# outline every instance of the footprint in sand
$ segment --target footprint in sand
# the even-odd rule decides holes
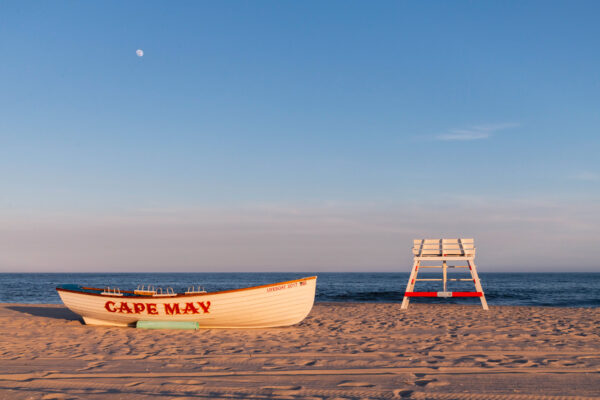
[[[474,358],[467,356],[463,356],[453,360],[453,364],[454,366],[461,365],[472,365],[475,360],[474,359]]]
[[[569,366],[574,366],[580,364],[580,362],[569,360],[563,360],[565,361],[561,361],[558,363],[562,366],[568,367]]]
[[[41,397],[42,400],[62,400],[75,399],[75,397],[71,397],[65,394],[59,393],[49,393],[51,394],[47,394]]]
[[[414,383],[416,386],[423,387],[428,386],[426,387],[444,386],[449,384],[450,383],[444,381],[440,381],[434,378],[435,379],[423,379],[415,381]]]
[[[280,386],[264,386],[260,388],[270,393],[269,397],[276,396],[271,398],[290,398],[290,394],[294,399],[298,395],[298,391],[302,389],[302,386],[291,386],[284,385]],[[284,397],[278,397],[280,396],[286,396]]]
[[[525,364],[529,362],[529,360],[523,359],[515,359],[509,363],[516,364]]]
[[[202,367],[203,372],[204,371],[226,371],[231,369],[231,367],[219,366],[206,366]]]
[[[394,398],[408,398],[412,396],[413,390],[403,389],[394,389],[393,392]]]
[[[428,385],[429,384],[435,380],[429,379],[422,379],[414,382],[415,385],[417,386],[424,387]]]
[[[347,381],[346,381],[342,381],[336,386],[341,387],[374,387],[375,385],[368,382]]]
[[[265,386],[261,387],[261,389],[268,390],[289,390],[294,391],[301,390],[302,388],[302,386],[287,385],[282,385],[280,386]]]
[[[543,358],[539,361],[544,365],[556,363],[560,360],[556,359],[550,359]]]
[[[600,359],[600,355],[588,355],[584,356],[579,356],[575,358],[579,359]],[[557,361],[556,359],[555,361]]]
[[[174,380],[170,382],[176,384],[191,385],[203,385],[206,383],[196,380]]]
[[[95,361],[93,362],[89,362],[86,367],[81,368],[76,371],[87,371],[96,368],[101,367],[105,365],[105,362]]]

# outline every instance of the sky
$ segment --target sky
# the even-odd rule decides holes
[[[600,262],[593,251],[600,242],[600,10],[597,1],[409,2],[385,1],[98,2],[0,1],[0,272],[227,271],[409,271],[412,238],[475,237],[479,272],[528,271],[600,271]]]

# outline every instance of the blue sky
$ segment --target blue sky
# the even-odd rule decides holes
[[[600,27],[598,2],[177,2],[16,2],[0,2],[0,216],[4,221],[0,234],[6,244],[0,259],[0,270],[99,270],[104,269],[159,270],[167,263],[180,270],[310,269],[315,270],[398,270],[393,261],[402,257],[412,237],[456,235],[480,237],[491,255],[483,260],[497,269],[563,269],[573,246],[592,246],[600,240],[600,156]],[[106,261],[107,238],[127,225],[133,233],[115,243],[123,257]],[[144,257],[145,250],[157,244],[144,234],[148,223],[158,223],[156,239],[166,247]],[[171,252],[173,237],[190,237],[185,259]],[[206,236],[206,226],[219,227],[219,221],[230,221],[221,236]],[[599,263],[590,257],[577,260],[580,270],[596,270]],[[280,239],[301,225],[312,233],[299,237]],[[74,259],[65,256],[75,246],[90,249]],[[548,245],[538,248],[527,243],[532,234]],[[282,256],[268,254],[275,237]],[[194,239],[214,244],[198,251]],[[92,234],[100,223],[104,230],[100,239]],[[45,244],[61,235],[67,235],[52,246]],[[259,235],[267,225],[272,236]],[[169,230],[161,224],[169,214]],[[383,222],[372,229],[373,219]]]

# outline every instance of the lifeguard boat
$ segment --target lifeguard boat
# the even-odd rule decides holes
[[[87,325],[133,326],[139,321],[196,321],[200,328],[261,328],[293,325],[303,320],[311,311],[314,301],[316,286],[316,275],[295,280],[253,287],[215,292],[206,292],[201,289],[189,288],[185,293],[175,293],[171,290],[158,290],[151,287],[140,287],[136,290],[129,291],[112,288],[101,289],[76,285],[65,285],[57,287],[57,291],[66,307],[81,316]]]

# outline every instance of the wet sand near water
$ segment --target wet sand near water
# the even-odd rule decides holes
[[[479,305],[413,304],[404,312],[399,304],[349,303],[317,303],[306,320],[293,327],[243,330],[212,329],[195,331],[151,330],[83,325],[78,317],[63,306],[35,304],[0,304],[0,399],[246,399],[571,399],[600,398],[600,309],[493,306],[486,313]]]

